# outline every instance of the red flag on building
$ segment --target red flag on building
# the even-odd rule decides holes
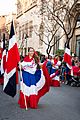
[[[71,58],[72,59],[70,50],[69,45],[69,41],[65,49],[64,58],[64,63],[65,61],[67,66],[70,70],[72,66]]]

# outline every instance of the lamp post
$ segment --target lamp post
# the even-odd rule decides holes
[[[28,45],[27,44],[28,36],[29,35],[25,34],[25,42],[26,48],[25,46],[26,50],[25,48],[25,54],[29,55],[28,54]]]

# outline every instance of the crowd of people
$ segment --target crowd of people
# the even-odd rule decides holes
[[[72,65],[70,69],[64,61],[64,57],[56,55],[50,55],[49,60],[48,58],[47,66],[49,70],[50,75],[52,79],[52,81],[51,85],[55,87],[60,86],[61,83],[70,84],[70,83],[72,79],[72,77],[76,77],[79,81],[80,79],[80,62],[78,57],[73,55],[72,53],[71,59]],[[41,62],[43,61],[42,59]],[[43,60],[43,57],[42,58]],[[45,58],[44,59],[45,61]]]
[[[51,86],[56,87],[60,87],[62,83],[69,84],[70,84],[71,80],[73,80],[72,77],[75,76],[79,79],[76,80],[79,80],[80,78],[80,63],[78,57],[74,56],[72,56],[72,67],[73,68],[69,69],[64,61],[64,58],[62,56],[54,55],[50,54],[49,57],[48,57],[44,55],[43,54],[40,58],[38,55],[32,47],[30,47],[28,51],[28,55],[24,57],[19,65],[19,74],[21,77],[19,82],[20,84],[20,93],[18,103],[21,108],[25,108],[28,107],[33,108],[37,108],[38,104],[40,98],[49,91],[49,87]],[[3,77],[0,73],[0,84],[3,84]]]

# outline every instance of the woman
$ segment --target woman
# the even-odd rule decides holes
[[[22,79],[20,83],[21,87],[20,88],[20,95],[19,100],[18,102],[21,108],[26,108],[26,106],[29,107],[33,108],[37,108],[38,104],[39,98],[45,94],[45,93],[49,91],[48,79],[49,75],[47,70],[47,75],[45,76],[44,77],[45,73],[42,69],[44,69],[44,64],[41,70],[39,66],[39,60],[38,55],[37,55],[32,47],[30,47],[28,51],[28,56],[26,56],[21,64],[22,66]],[[46,77],[46,81],[45,79]]]
[[[53,66],[51,70],[51,75],[50,76],[52,79],[51,86],[58,87],[60,87],[60,78],[59,80],[60,70],[61,62],[62,60],[60,56],[57,56],[56,63],[54,60],[53,65]]]

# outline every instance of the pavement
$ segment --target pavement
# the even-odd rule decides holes
[[[12,98],[4,93],[2,89],[2,85],[0,85],[0,120],[80,120],[80,87],[73,87],[66,85],[62,84],[61,87],[51,87],[49,92],[44,96],[40,99],[39,104],[37,109],[32,109],[30,108],[27,110],[19,108],[17,101],[18,101],[19,93],[18,91],[17,95],[13,98]]]

